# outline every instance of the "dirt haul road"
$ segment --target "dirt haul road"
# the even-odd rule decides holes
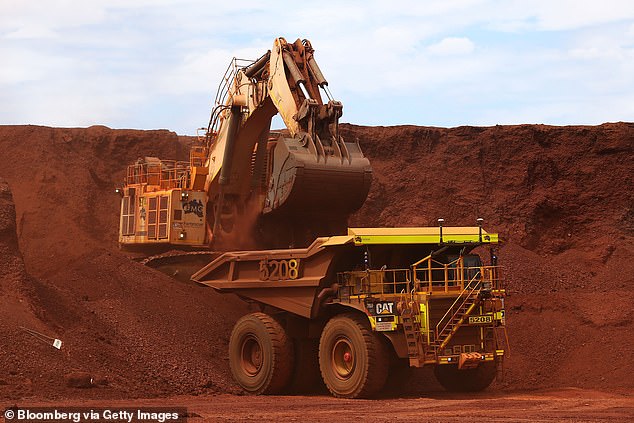
[[[345,400],[322,396],[273,396],[245,397],[230,395],[173,397],[156,400],[116,401],[88,401],[80,403],[81,407],[118,409],[144,407],[186,408],[189,422],[291,422],[295,421],[312,422],[357,422],[361,421],[384,422],[531,422],[631,422],[634,415],[634,397],[631,392],[609,393],[577,389],[564,389],[529,392],[493,392],[458,396],[439,392],[413,398],[370,400]],[[71,401],[41,402],[19,401],[17,405],[23,407],[43,406],[61,408],[80,405]]]

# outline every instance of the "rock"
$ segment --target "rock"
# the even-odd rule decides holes
[[[65,375],[64,379],[65,379],[66,386],[74,388],[91,388],[95,386],[93,377],[90,373],[84,372],[72,372]]]

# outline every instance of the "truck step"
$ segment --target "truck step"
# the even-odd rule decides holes
[[[405,308],[401,313],[403,328],[406,339],[409,362],[411,367],[420,367],[424,361],[421,357],[424,357],[423,342],[421,338],[421,333],[417,327],[415,307],[417,309],[419,305],[415,304],[410,308]]]

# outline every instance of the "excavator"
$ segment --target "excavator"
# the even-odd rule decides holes
[[[190,150],[189,163],[146,156],[128,167],[124,186],[118,190],[122,196],[119,243],[124,247],[197,250],[154,256],[143,262],[172,276],[238,296],[259,309],[236,322],[228,344],[229,365],[236,383],[249,394],[271,394],[297,392],[323,384],[336,398],[367,398],[408,386],[414,368],[431,367],[438,382],[449,391],[471,392],[486,389],[499,373],[508,343],[504,305],[505,287],[495,249],[500,240],[498,234],[485,231],[479,218],[476,226],[446,227],[442,218],[436,228],[346,228],[349,215],[364,204],[372,179],[372,169],[358,143],[343,139],[338,128],[343,106],[332,96],[328,84],[314,58],[314,51],[308,39],[289,42],[277,37],[271,50],[255,61],[233,60],[222,78],[208,126]],[[272,119],[278,112],[287,128],[281,132],[270,131]],[[488,264],[480,256],[487,248],[489,253]]]
[[[298,40],[291,44],[282,37],[275,39],[272,49],[255,61],[233,59],[222,79],[206,132],[191,149],[189,163],[146,157],[129,166],[124,186],[119,191],[122,196],[119,244],[123,246],[211,247],[218,249],[254,247],[273,247],[306,246],[322,233],[345,233],[348,216],[364,204],[372,179],[372,170],[358,143],[344,140],[339,132],[339,121],[343,111],[343,104],[333,98],[328,84],[314,57],[314,50],[309,40]],[[286,127],[283,132],[271,132],[272,118],[279,113]]]

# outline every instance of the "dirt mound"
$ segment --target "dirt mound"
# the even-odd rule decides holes
[[[511,357],[506,363],[506,378],[496,386],[523,388],[574,386],[610,388],[633,387],[633,365],[628,359],[634,349],[633,316],[634,235],[633,182],[634,124],[620,123],[594,127],[500,126],[485,128],[362,127],[342,125],[345,138],[359,141],[374,167],[374,182],[366,205],[352,218],[351,226],[434,225],[439,216],[449,225],[470,225],[481,215],[488,230],[499,231],[506,242],[501,252],[511,294],[507,303]],[[112,192],[122,179],[127,165],[141,156],[186,159],[188,141],[168,131],[113,130],[103,127],[70,129],[29,126],[0,126],[0,174],[12,187],[15,211],[6,185],[0,185],[0,291],[4,307],[0,311],[0,367],[0,395],[11,398],[28,396],[109,398],[234,391],[226,361],[226,347],[233,322],[248,310],[236,298],[218,295],[212,290],[176,281],[131,261],[117,249],[118,198]],[[25,333],[20,325],[64,341],[61,352]],[[89,375],[99,384],[97,388],[77,390],[66,385],[76,374]]]
[[[634,365],[627,358],[634,349],[634,263],[631,258],[634,251],[634,144],[634,123],[618,123],[596,126],[553,127],[540,125],[482,127],[434,128],[408,126],[367,128],[348,125],[343,126],[345,139],[359,141],[374,167],[374,179],[367,203],[352,219],[351,225],[382,226],[435,225],[437,218],[443,217],[448,225],[472,225],[477,217],[485,217],[485,228],[500,233],[505,243],[500,256],[505,267],[510,295],[507,304],[511,357],[506,362],[506,379],[500,384],[515,388],[536,388],[570,386],[589,387],[634,387]]]
[[[9,206],[2,209],[2,247],[11,252],[1,263],[3,300],[14,298],[15,307],[3,309],[0,339],[3,344],[2,363],[10,376],[0,392],[8,397],[38,395],[54,398],[60,396],[106,397],[111,396],[148,396],[179,393],[224,392],[234,390],[225,360],[228,337],[234,321],[246,311],[242,302],[201,287],[175,281],[153,270],[132,262],[117,250],[118,199],[112,190],[122,179],[126,165],[140,156],[187,157],[187,148],[169,131],[114,131],[104,127],[81,129],[57,129],[29,126],[0,126],[0,169],[12,188],[16,212]],[[79,391],[67,387],[63,376],[84,371],[100,382],[99,388]],[[18,326],[24,326],[63,340],[62,350],[58,351],[24,333]],[[20,247],[26,266],[22,265],[15,234],[16,220]]]
[[[0,296],[2,304],[0,308],[0,343],[2,347],[0,357],[0,367],[3,371],[0,377],[0,393],[15,396],[21,395],[32,383],[33,379],[46,369],[41,365],[46,361],[53,365],[60,357],[59,352],[52,347],[52,341],[47,345],[42,341],[27,334],[26,329],[39,332],[51,333],[51,329],[38,319],[31,300],[34,296],[34,281],[27,275],[18,246],[15,222],[15,207],[8,183],[0,177]]]

